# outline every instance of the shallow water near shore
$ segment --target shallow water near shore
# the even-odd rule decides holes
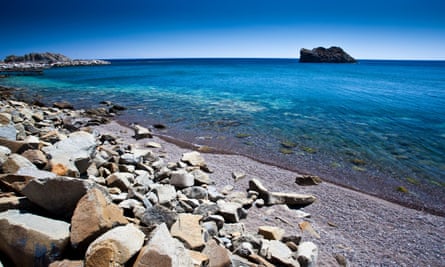
[[[108,100],[129,108],[118,119],[129,123],[137,122],[147,126],[158,123],[166,125],[168,129],[157,132],[196,144],[210,146],[221,150],[248,155],[259,160],[290,169],[322,176],[326,180],[401,203],[442,214],[445,210],[445,61],[361,61],[357,64],[300,64],[294,59],[165,59],[161,60],[114,60],[110,66],[78,67],[51,69],[41,76],[27,77],[12,77],[0,80],[0,85],[26,88],[30,94],[40,95],[45,103],[66,99],[77,108],[96,107],[101,100]]]

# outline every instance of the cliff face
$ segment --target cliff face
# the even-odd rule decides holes
[[[71,59],[61,54],[51,53],[47,52],[45,53],[30,53],[23,56],[19,56],[11,55],[6,57],[4,61],[6,63],[26,63],[24,62],[33,63],[39,63],[50,64],[58,62],[68,62],[72,61]]]
[[[327,49],[322,47],[315,48],[311,50],[303,48],[300,51],[300,62],[305,63],[354,63],[357,61],[342,49],[343,48],[333,46]]]

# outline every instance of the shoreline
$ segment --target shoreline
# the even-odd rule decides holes
[[[215,154],[239,156],[245,157],[259,163],[268,165],[303,175],[315,175],[307,171],[303,171],[296,168],[291,168],[281,164],[271,161],[264,160],[245,153],[240,153],[199,144],[193,143],[170,135],[164,134],[161,132],[153,132],[152,134],[162,139],[163,140],[178,146],[182,148],[195,150],[205,154]],[[322,180],[331,184],[337,186],[359,193],[380,199],[407,208],[422,212],[425,212],[436,216],[445,217],[445,210],[441,210],[436,208],[425,207],[420,204],[416,204],[402,199],[393,197],[365,192],[365,189],[361,189],[350,186],[337,182],[333,179],[327,179],[323,175]],[[132,122],[128,123],[122,120],[117,115],[116,122],[124,127],[129,128]],[[149,127],[151,125],[142,125],[145,127]]]
[[[332,255],[344,255],[348,260],[349,266],[366,266],[375,265],[396,266],[410,266],[415,263],[426,266],[436,266],[443,261],[438,250],[429,247],[441,244],[441,233],[445,228],[445,217],[435,215],[422,211],[417,210],[364,193],[325,181],[316,186],[297,186],[294,181],[298,172],[281,168],[242,155],[211,152],[202,154],[209,166],[213,170],[212,177],[217,188],[231,187],[241,191],[248,188],[248,181],[252,178],[259,178],[271,191],[288,192],[295,192],[315,195],[318,199],[314,203],[297,211],[282,207],[267,207],[259,208],[253,207],[246,219],[240,221],[246,224],[247,229],[251,231],[264,224],[272,224],[284,229],[289,233],[300,235],[305,239],[310,239],[320,247],[319,266],[335,266],[336,262]],[[168,155],[168,159],[173,160],[180,157],[182,153],[194,150],[190,143],[153,134],[152,140],[161,144],[162,148],[158,150]],[[100,131],[116,134],[118,131],[124,139],[131,136],[124,137],[121,133],[133,131],[118,120],[114,120],[110,124],[99,126]],[[310,222],[315,233],[301,231],[298,227],[298,223],[303,221]],[[231,177],[234,171],[244,172],[247,177],[236,181]],[[427,254],[434,252],[436,256],[427,260]],[[300,211],[308,213],[310,217],[302,217]]]
[[[337,266],[336,256],[340,255],[346,258],[349,266],[409,266],[413,265],[438,266],[445,261],[442,254],[443,246],[442,234],[445,228],[445,218],[407,208],[378,198],[326,182],[313,186],[300,186],[295,183],[297,172],[262,163],[241,155],[210,153],[202,153],[206,163],[212,171],[210,176],[218,190],[228,190],[228,192],[246,192],[252,178],[257,178],[272,192],[284,192],[315,195],[317,199],[314,203],[301,209],[296,210],[284,205],[265,206],[261,207],[254,205],[250,208],[247,217],[241,221],[249,232],[254,232],[262,225],[273,225],[285,230],[288,235],[300,236],[303,241],[313,241],[319,248],[319,266]],[[137,140],[133,137],[133,130],[122,125],[116,117],[110,117],[108,123],[88,126],[92,132],[96,132],[103,136],[115,136],[118,144],[137,148],[145,145],[148,140],[161,143],[161,148],[153,148],[154,155],[162,155],[165,162],[178,162],[184,153],[189,152],[190,148],[182,148],[170,141],[163,140],[161,136],[154,136],[150,139],[145,138]],[[246,177],[239,179],[233,179],[233,172],[244,173]],[[302,222],[311,228],[301,228]]]

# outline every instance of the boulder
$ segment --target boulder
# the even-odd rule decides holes
[[[69,225],[68,223],[47,218],[28,213],[24,213],[18,210],[10,210],[0,213],[0,250],[10,258],[14,262],[15,266],[48,266],[48,264],[60,258],[65,249],[69,244]]]
[[[81,167],[79,163],[83,161],[92,159],[95,151],[96,145],[96,141],[93,135],[83,131],[73,132],[75,133],[70,134],[68,138],[60,141],[51,146],[45,147],[42,149],[45,153],[51,157],[51,164],[61,164],[67,167],[69,176],[78,177],[82,174],[86,172],[88,165],[82,164]],[[82,167],[84,168],[77,168]]]
[[[299,62],[304,63],[354,63],[357,61],[342,49],[343,48],[333,46],[327,49],[323,47],[318,47],[310,50],[303,48],[300,51],[300,57]]]
[[[173,185],[178,188],[182,188],[189,187],[194,185],[194,176],[184,170],[177,170],[179,171],[174,171],[171,173],[170,184]]]
[[[0,175],[0,185],[2,185],[10,190],[14,191],[15,192],[20,193],[23,189],[34,177],[22,175],[12,174],[3,174],[5,175]]]
[[[12,153],[17,153],[19,154],[29,149],[36,149],[38,148],[38,144],[33,143],[29,143],[25,141],[19,141],[11,140],[4,138],[0,137],[0,145],[3,146],[4,146],[10,149]]]
[[[129,223],[123,215],[123,210],[116,205],[107,200],[104,194],[98,188],[92,188],[78,202],[71,219],[71,237],[70,235],[71,244],[75,247],[85,247],[99,236],[115,226]]]
[[[5,193],[7,194],[0,194],[0,212],[1,212],[14,209],[21,210],[30,210],[32,207],[32,205],[26,197],[18,196],[11,194]]]
[[[302,242],[298,247],[297,256],[296,254],[299,264],[300,262],[301,267],[313,267],[317,266],[318,250],[317,246],[312,242]]]
[[[191,172],[189,173],[192,174],[194,177],[195,183],[199,185],[207,184],[207,185],[215,183],[210,179],[210,178],[208,174],[198,169]]]
[[[26,158],[18,154],[11,154],[8,158],[3,164],[2,168],[4,173],[15,173],[21,168],[25,168],[25,167],[38,169],[37,168],[32,162],[31,162]]]
[[[211,241],[207,242],[202,252],[204,254],[208,256],[209,260],[209,267],[224,267],[231,266],[231,255],[230,251],[223,247],[217,244],[215,240],[209,240]]]
[[[187,248],[194,250],[200,250],[204,245],[204,241],[202,235],[202,229],[200,225],[200,221],[202,218],[202,216],[183,213],[179,215],[177,221],[173,224],[170,230],[172,236],[180,239],[184,243]]]
[[[145,236],[144,233],[132,224],[127,224],[129,225],[116,227],[102,235],[91,243],[88,248],[85,255],[85,267],[99,267],[122,266],[134,255],[140,250],[143,244]]]
[[[179,266],[190,267],[194,266],[192,258],[182,243],[171,236],[165,224],[163,223],[156,227],[151,234],[147,245],[142,248],[135,261],[133,267],[149,267],[153,266],[160,267],[174,267]]]
[[[17,130],[14,124],[10,123],[4,125],[0,124],[0,137],[9,140],[15,141],[17,138]]]
[[[73,178],[59,176],[54,178],[44,178],[34,179],[28,183],[22,192],[31,202],[58,216],[60,216],[66,219],[70,218],[79,200],[93,185],[90,181]]]
[[[26,151],[22,153],[22,156],[26,158],[36,166],[40,169],[43,169],[48,163],[48,161],[45,154],[40,150],[26,150]]]

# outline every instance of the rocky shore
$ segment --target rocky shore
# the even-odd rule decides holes
[[[108,61],[96,59],[71,59],[61,54],[53,53],[45,52],[47,53],[33,53],[27,54],[23,56],[16,56],[12,55],[7,57],[2,61],[0,61],[0,74],[17,73],[17,74],[24,73],[40,73],[47,69],[54,67],[84,66],[101,65],[105,65],[112,64]]]
[[[179,147],[158,138],[153,130],[136,124],[130,128],[124,127],[113,120],[115,113],[124,111],[124,107],[105,101],[98,108],[87,110],[76,110],[67,102],[54,103],[52,107],[45,107],[37,102],[33,104],[17,101],[10,90],[3,88],[1,92],[0,118],[0,261],[5,266],[242,266],[439,266],[445,261],[443,250],[443,235],[445,231],[445,218],[409,209],[321,181],[319,177],[299,174],[256,162],[241,156],[202,153]]]
[[[162,145],[151,140],[151,130],[134,124],[131,142],[123,141],[119,135],[104,133],[98,126],[108,121],[117,106],[105,102],[103,107],[91,110],[75,110],[67,103],[54,103],[53,107],[41,107],[3,98],[0,111],[0,165],[2,171],[0,177],[0,250],[5,266],[104,266],[316,266],[319,248],[311,241],[301,241],[301,237],[287,233],[272,223],[260,226],[255,232],[248,232],[241,220],[247,216],[251,207],[282,205],[302,207],[312,204],[317,198],[313,195],[288,192],[271,192],[257,179],[250,179],[248,190],[239,190],[232,187],[217,188],[211,176],[212,169],[199,152],[191,151],[184,153],[175,161],[167,161],[164,153],[158,151]],[[233,172],[233,180],[242,179],[246,174]]]

